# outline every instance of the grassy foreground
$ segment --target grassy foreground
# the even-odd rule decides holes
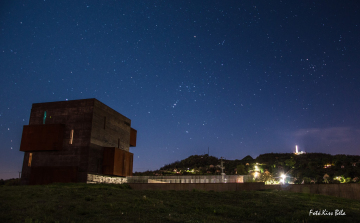
[[[360,222],[360,201],[319,195],[302,194],[278,191],[232,192],[178,191],[137,191],[129,189],[127,185],[109,185],[99,184],[95,185],[79,184],[55,184],[42,186],[0,186],[0,222],[116,222],[243,222]],[[309,216],[310,209],[314,211],[326,210],[334,213],[333,216]],[[342,216],[335,216],[335,209],[343,210],[346,215]]]

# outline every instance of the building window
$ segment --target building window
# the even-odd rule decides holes
[[[29,153],[29,155],[28,166],[31,167],[32,159],[32,153]]]
[[[72,129],[70,133],[70,137],[69,144],[73,144],[73,140],[74,130]]]
[[[106,127],[106,117],[104,117],[104,130]]]
[[[45,124],[47,112],[45,111],[44,110],[43,123],[44,124]]]

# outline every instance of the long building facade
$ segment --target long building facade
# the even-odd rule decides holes
[[[29,124],[24,126],[21,140],[20,151],[24,151],[24,156],[21,180],[23,184],[47,184],[55,182],[86,182],[88,174],[94,174],[114,176],[132,176],[133,160],[133,154],[129,152],[130,147],[135,147],[136,143],[137,131],[131,127],[131,120],[102,103],[96,99],[85,99],[83,100],[78,100],[42,103],[36,103],[32,105]]]

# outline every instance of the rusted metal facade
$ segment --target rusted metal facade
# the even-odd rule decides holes
[[[107,147],[109,148],[104,148],[103,165],[103,174],[106,175],[127,176],[132,176],[133,158],[133,154],[129,152],[113,147]]]
[[[87,174],[101,174],[121,176],[132,176],[133,154],[128,151],[130,147],[136,146],[136,137],[137,131],[131,127],[131,120],[122,115],[99,101],[95,99],[85,99],[83,100],[65,101],[33,104],[31,111],[29,125],[24,125],[20,149],[24,153],[24,157],[22,173],[22,182],[25,184],[46,184],[56,182],[86,182],[87,178]]]
[[[130,147],[136,147],[137,131],[138,130],[134,130],[136,129],[131,128],[130,133]]]
[[[61,124],[51,124],[47,125],[24,125],[23,130],[21,142],[20,151],[27,152],[36,151],[57,150],[61,150],[64,136],[65,125]]]

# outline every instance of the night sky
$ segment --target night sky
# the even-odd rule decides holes
[[[132,127],[138,131],[137,147],[129,149],[134,155],[134,172],[158,169],[164,165],[194,155],[208,153],[209,146],[210,155],[230,159],[241,159],[249,154],[254,158],[263,153],[287,153],[295,151],[295,145],[306,152],[359,155],[360,133],[360,17],[358,1],[214,1],[210,0],[170,1],[80,1],[66,0],[12,1],[0,2],[0,179],[18,177],[22,167],[23,153],[19,151],[23,125],[28,125],[32,103],[95,98],[132,120]]]

